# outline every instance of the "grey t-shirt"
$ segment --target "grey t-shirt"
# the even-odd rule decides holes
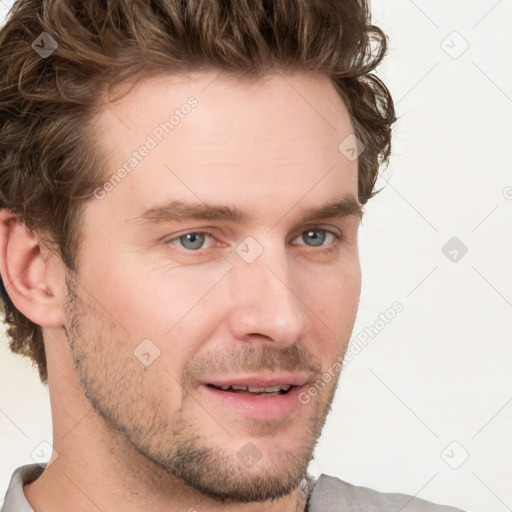
[[[323,474],[317,479],[309,478],[310,494],[307,506],[307,512],[463,512],[459,509],[437,505],[415,497],[402,494],[383,493],[364,487],[354,486],[337,478]],[[15,470],[12,476],[5,496],[5,500],[1,512],[34,512],[23,493],[23,485],[37,479],[44,469],[45,464],[30,464],[19,467]]]

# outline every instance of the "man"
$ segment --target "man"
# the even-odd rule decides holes
[[[53,423],[53,449],[49,463],[22,466],[13,473],[3,510],[201,511],[456,510],[400,494],[384,494],[323,475],[317,481],[306,473],[332,402],[344,355],[356,316],[361,283],[357,236],[364,205],[372,195],[379,167],[390,155],[390,129],[395,119],[392,100],[385,86],[371,74],[386,52],[386,36],[369,22],[369,6],[363,1],[140,0],[19,0],[0,35],[0,208],[0,272],[3,283],[3,308],[13,351],[31,356],[50,392]]]

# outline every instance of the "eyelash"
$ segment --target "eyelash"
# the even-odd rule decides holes
[[[328,245],[312,246],[308,246],[305,244],[299,244],[312,249],[323,250],[324,254],[333,250],[338,246],[339,242],[342,238],[342,235],[334,231],[325,228],[317,227],[312,227],[301,232],[293,239],[295,239],[311,231],[317,231],[331,234],[334,238],[334,242]],[[203,230],[201,231],[189,231],[178,235],[166,241],[166,244],[175,245],[172,243],[190,234],[205,235],[215,239],[215,235],[208,231]],[[193,250],[178,246],[179,251],[189,254],[199,254],[211,248]]]

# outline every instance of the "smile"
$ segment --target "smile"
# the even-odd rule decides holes
[[[285,385],[269,387],[252,387],[237,385],[226,385],[218,386],[210,385],[210,386],[222,391],[243,394],[259,396],[276,396],[285,394],[291,389],[292,385]]]

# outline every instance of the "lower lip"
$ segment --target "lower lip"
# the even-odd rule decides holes
[[[274,396],[253,396],[245,394],[219,390],[207,385],[201,385],[201,388],[209,398],[214,400],[223,407],[231,410],[250,419],[257,420],[271,420],[282,419],[294,412],[301,406],[299,399],[299,395],[303,386],[292,386],[288,393]]]

